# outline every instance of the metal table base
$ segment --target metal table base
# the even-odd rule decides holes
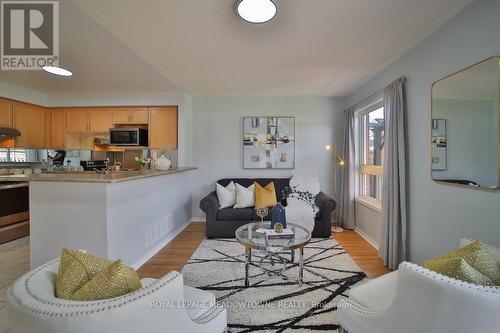
[[[287,267],[285,259],[279,256],[275,253],[270,251],[266,251],[266,255],[262,257],[259,263],[259,267],[263,272],[269,276],[280,275]],[[247,246],[245,248],[245,287],[249,287],[249,273],[250,265],[252,261],[252,248]],[[303,257],[304,247],[299,247],[299,262],[298,260],[299,268],[299,274],[298,281],[300,287],[303,283]],[[274,261],[273,256],[284,266],[280,269],[272,270],[263,267],[264,259],[269,258],[274,266]],[[291,263],[293,264],[295,260],[295,251],[293,248],[291,251]]]

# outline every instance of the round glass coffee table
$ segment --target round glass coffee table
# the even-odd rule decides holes
[[[299,249],[299,258],[298,262],[299,270],[299,274],[298,281],[300,286],[302,286],[303,278],[303,252],[304,246],[308,244],[311,238],[311,233],[303,227],[292,223],[287,223],[287,229],[291,229],[294,233],[294,238],[288,239],[268,239],[263,232],[257,232],[258,229],[271,229],[271,222],[254,222],[242,226],[236,230],[236,238],[241,245],[245,246],[245,287],[249,287],[249,269],[252,258],[252,249],[266,251],[266,254],[259,262],[259,266],[261,270],[269,275],[280,275],[286,268],[286,262],[284,258],[277,253],[291,251],[291,262],[294,263],[295,259],[295,250]],[[267,269],[263,265],[265,259],[269,259],[274,267],[275,260],[279,262],[283,265],[282,269],[274,270]]]

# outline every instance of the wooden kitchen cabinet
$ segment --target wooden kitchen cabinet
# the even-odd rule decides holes
[[[130,122],[133,123],[139,123],[144,124],[148,123],[149,114],[148,109],[149,108],[131,108],[130,111]]]
[[[89,134],[83,134],[81,135],[80,136],[80,150],[93,150],[94,148],[94,136]]]
[[[80,149],[81,146],[80,141],[80,134],[67,133],[66,135],[65,146],[66,149],[72,149],[76,150]]]
[[[127,108],[114,108],[113,111],[113,123],[116,124],[125,124],[129,123],[130,119],[130,110]]]
[[[12,112],[12,108],[13,102],[9,100],[0,98],[0,127],[7,127],[11,128],[13,125]]]
[[[170,107],[157,107],[149,108],[149,147],[155,149],[159,149],[164,147],[170,149],[178,149],[178,111],[176,106],[172,106]]]
[[[55,149],[64,149],[66,146],[66,110],[62,109],[51,109],[50,112],[50,142],[48,147]]]
[[[113,108],[113,124],[148,124],[148,108],[144,107],[145,108],[137,107],[133,108]]]
[[[16,143],[15,142],[16,147],[27,148],[45,148],[46,138],[46,122],[47,118],[46,114],[47,110],[44,108],[28,104],[15,102],[13,105],[13,127],[20,131],[22,135],[15,139]]]
[[[111,109],[93,109],[89,111],[89,124],[90,122],[89,128],[90,128],[89,132],[94,133],[109,133],[109,129],[113,127],[112,124],[112,120],[113,114]]]
[[[80,134],[68,133],[66,136],[66,142],[65,147],[66,149],[81,150],[93,150],[94,148],[94,135],[92,134]]]
[[[107,135],[114,124],[123,125],[119,127],[134,127],[149,128],[149,148],[156,149],[178,149],[178,106],[154,107],[135,107],[131,106],[123,107],[87,107],[57,108],[51,109],[26,103],[0,98],[0,127],[12,127],[17,129],[22,133],[19,137],[0,142],[1,147],[72,149],[91,150],[95,149],[94,139],[105,134]]]
[[[52,125],[51,113],[51,109],[43,108],[44,110],[45,119],[44,124],[44,144],[43,148],[46,148],[51,146],[51,139],[52,129],[51,125]]]
[[[107,133],[112,126],[112,109],[96,108],[94,109],[90,108],[69,108],[66,113],[67,121],[67,133]]]
[[[90,109],[80,108],[72,108],[66,110],[66,129],[68,133],[86,133],[90,132],[89,115]]]

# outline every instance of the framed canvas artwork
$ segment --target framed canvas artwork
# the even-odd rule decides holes
[[[291,169],[295,168],[295,117],[243,117],[243,167],[246,169]]]

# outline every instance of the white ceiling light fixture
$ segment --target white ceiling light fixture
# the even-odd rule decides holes
[[[60,67],[54,66],[43,66],[42,69],[47,72],[52,74],[62,76],[69,77],[73,75],[74,74],[70,71],[66,69]]]
[[[268,22],[272,20],[276,15],[277,11],[277,7],[275,3],[271,0],[239,0],[237,3],[237,12],[240,17],[244,20],[250,23],[259,24]]]

